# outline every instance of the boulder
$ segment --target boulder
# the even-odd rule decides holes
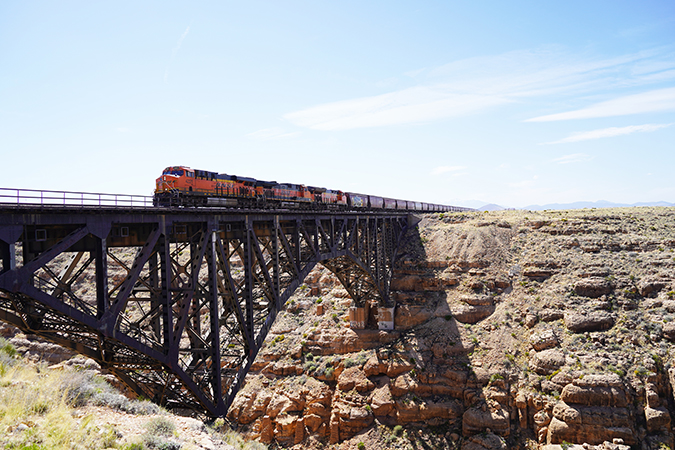
[[[256,392],[252,392],[242,392],[237,395],[234,400],[228,411],[228,417],[233,420],[239,422],[246,424],[251,422],[246,422],[242,420],[242,416],[251,409],[251,406],[255,400],[256,396]]]
[[[584,332],[601,331],[609,329],[614,325],[614,318],[612,314],[604,311],[593,311],[586,314],[577,312],[569,312],[564,314],[564,321],[567,328],[571,331],[579,333]]]
[[[244,424],[252,422],[259,417],[265,415],[268,406],[273,396],[273,392],[264,390],[259,392],[252,403],[247,407],[241,410],[241,414],[239,416],[239,421]]]
[[[583,378],[574,380],[573,384],[569,384],[564,387],[561,396],[561,400],[568,404],[577,404],[591,406],[627,407],[629,400],[622,381],[616,374],[603,374],[601,375],[587,375]]]
[[[530,343],[536,351],[540,351],[552,348],[558,346],[558,340],[555,333],[552,329],[546,329],[533,333],[530,337]]]
[[[287,412],[293,408],[293,402],[289,398],[282,394],[275,393],[269,404],[267,409],[267,413],[270,417],[275,418],[282,412]]]
[[[374,421],[374,417],[371,411],[364,407],[356,406],[350,406],[342,403],[339,408],[339,435],[340,441],[354,436],[364,429],[371,425]]]
[[[639,283],[639,288],[640,294],[644,297],[653,297],[657,295],[661,290],[665,288],[666,284],[664,281],[658,280],[645,280]]]
[[[388,365],[386,362],[380,360],[376,354],[370,357],[364,366],[363,370],[366,376],[375,376],[387,373]]]
[[[580,425],[576,424],[568,424],[554,416],[548,426],[546,440],[548,444],[560,444],[565,441],[570,442],[580,442],[595,445],[601,444],[606,441],[611,441],[616,438],[621,439],[628,444],[632,445],[636,443],[634,431],[630,427],[611,426],[607,427],[587,424]]]
[[[349,391],[355,388],[358,392],[363,392],[371,390],[375,387],[374,383],[368,379],[363,371],[358,366],[354,366],[346,369],[339,375],[337,385],[338,389],[342,391]]]
[[[318,415],[314,414],[307,414],[303,416],[305,425],[307,429],[311,433],[317,432],[320,427],[324,422],[324,418]]]
[[[613,288],[611,284],[607,279],[598,277],[590,277],[579,280],[574,287],[575,293],[580,296],[595,298],[610,294],[612,292]]]
[[[510,426],[509,413],[504,409],[500,408],[493,410],[473,407],[465,411],[462,418],[462,427],[464,436],[471,436],[486,431],[488,428],[500,436],[508,436],[510,431]]]
[[[421,306],[400,305],[396,308],[394,321],[395,323],[395,329],[406,329],[423,323],[427,321],[431,318],[431,312],[427,309]]]
[[[671,420],[670,414],[668,412],[665,408],[661,407],[654,408],[650,407],[646,407],[644,411],[648,430],[651,433],[662,431],[668,432],[670,430]]]
[[[389,365],[387,369],[386,374],[389,378],[394,378],[403,373],[409,372],[416,366],[407,360],[397,358],[389,360]]]
[[[471,436],[462,443],[461,450],[507,450],[508,447],[504,439],[492,433],[487,433]]]
[[[458,321],[463,323],[474,324],[488,317],[495,312],[495,305],[469,305],[463,304],[461,305],[452,305],[451,310],[452,316]]]
[[[591,406],[569,405],[562,401],[555,404],[553,411],[553,417],[564,422],[570,426],[621,427],[630,429],[633,425],[633,418],[626,408],[605,407]]]
[[[374,416],[385,416],[394,412],[395,407],[395,403],[388,384],[386,384],[381,387],[374,390],[370,402]]]
[[[460,300],[465,303],[469,305],[476,306],[487,306],[494,305],[494,299],[492,296],[484,295],[468,295],[460,297]]]
[[[296,424],[298,420],[298,416],[284,414],[276,418],[275,423],[274,437],[277,442],[283,446],[287,447],[295,444]]]
[[[549,322],[561,319],[564,317],[564,312],[558,309],[544,309],[538,312],[539,317],[541,321],[545,322]]]
[[[454,401],[442,402],[436,402],[414,401],[407,399],[400,399],[396,401],[397,419],[398,423],[424,422],[434,419],[455,419],[461,416],[463,412],[463,408],[459,403]]]
[[[564,354],[559,349],[548,349],[534,354],[530,359],[530,365],[533,371],[541,375],[550,375],[564,365],[566,360]]]
[[[272,419],[268,416],[264,416],[260,419],[259,432],[259,439],[262,443],[269,444],[273,441],[274,437],[274,433],[275,425],[273,424]]]
[[[459,281],[453,277],[439,278],[432,276],[408,275],[396,276],[391,281],[391,290],[410,291],[418,291],[418,292],[443,290],[448,286],[453,286]]]
[[[669,322],[665,324],[664,325],[662,329],[663,330],[663,334],[666,338],[667,339],[672,342],[675,342],[675,322]]]
[[[390,386],[391,393],[396,397],[400,397],[410,392],[414,391],[419,386],[416,379],[409,374],[411,373],[405,373],[398,376]]]

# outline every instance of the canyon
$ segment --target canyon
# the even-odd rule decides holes
[[[365,329],[355,329],[350,319],[351,300],[332,273],[318,267],[281,312],[227,418],[249,438],[284,447],[311,448],[458,448],[469,450],[520,448],[655,449],[674,448],[672,413],[675,407],[673,353],[675,334],[675,233],[673,208],[622,208],[561,211],[511,211],[428,214],[406,238],[395,266],[391,295],[396,304],[393,330],[377,330],[377,305],[372,304]]]

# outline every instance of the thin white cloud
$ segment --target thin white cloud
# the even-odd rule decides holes
[[[444,173],[453,172],[457,172],[466,169],[466,166],[438,166],[433,169],[431,173],[434,175],[440,175]]]
[[[188,34],[190,29],[190,24],[183,33],[179,39],[176,46],[172,51],[172,58],[175,57],[176,53],[179,51],[183,41]]]
[[[494,56],[471,58],[453,62],[437,68],[409,72],[403,75],[413,76],[418,85],[384,94],[322,104],[286,114],[282,117],[295,125],[318,130],[336,130],[409,124],[465,116],[528,98],[558,95],[576,95],[600,92],[616,88],[624,88],[675,79],[675,59],[668,49],[658,49],[610,58],[596,58],[583,55],[571,55],[557,48],[546,48],[530,51],[516,51]],[[651,105],[653,100],[646,99]]]
[[[577,153],[575,154],[565,155],[561,157],[554,159],[553,162],[560,164],[566,164],[584,162],[594,159],[589,155],[582,153]]]
[[[164,73],[164,82],[166,83],[168,82],[168,78],[169,66],[174,59],[177,53],[180,49],[183,41],[190,31],[191,23],[182,34],[178,40],[176,46],[172,50],[171,56]]]
[[[270,140],[288,138],[301,134],[298,132],[287,132],[283,129],[279,127],[274,127],[272,128],[263,129],[247,134],[246,136],[252,139],[257,140]]]
[[[317,130],[341,130],[392,125],[399,125],[465,115],[511,101],[497,96],[486,96],[454,93],[444,86],[410,88],[382,95],[326,104],[287,114],[282,117],[296,125]]]
[[[613,127],[583,132],[576,132],[567,137],[560,140],[547,143],[545,144],[557,144],[575,142],[625,135],[636,133],[651,132],[671,126],[673,124],[646,124],[644,125],[638,125],[622,127]]]
[[[540,122],[607,117],[619,116],[643,113],[647,113],[669,111],[675,110],[675,88],[665,88],[627,96],[620,97],[615,99],[598,103],[585,108],[567,112],[548,115],[532,118],[525,121],[527,122]]]

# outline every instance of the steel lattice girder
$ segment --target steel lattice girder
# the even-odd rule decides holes
[[[92,358],[142,396],[171,407],[193,408],[211,416],[224,416],[281,308],[318,262],[333,271],[358,305],[374,300],[389,307],[389,287],[397,246],[409,224],[408,215],[348,214],[205,214],[192,211],[160,216],[150,210],[145,214],[92,214],[55,211],[26,214],[0,211],[0,319]]]

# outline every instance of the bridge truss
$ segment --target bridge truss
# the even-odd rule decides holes
[[[407,214],[263,212],[180,210],[93,208],[30,208],[20,206],[0,210],[0,320],[92,358],[124,382],[139,395],[169,407],[193,408],[214,417],[225,415],[279,311],[317,263],[321,263],[337,276],[358,306],[371,299],[390,307],[389,286],[398,245],[410,222]]]

